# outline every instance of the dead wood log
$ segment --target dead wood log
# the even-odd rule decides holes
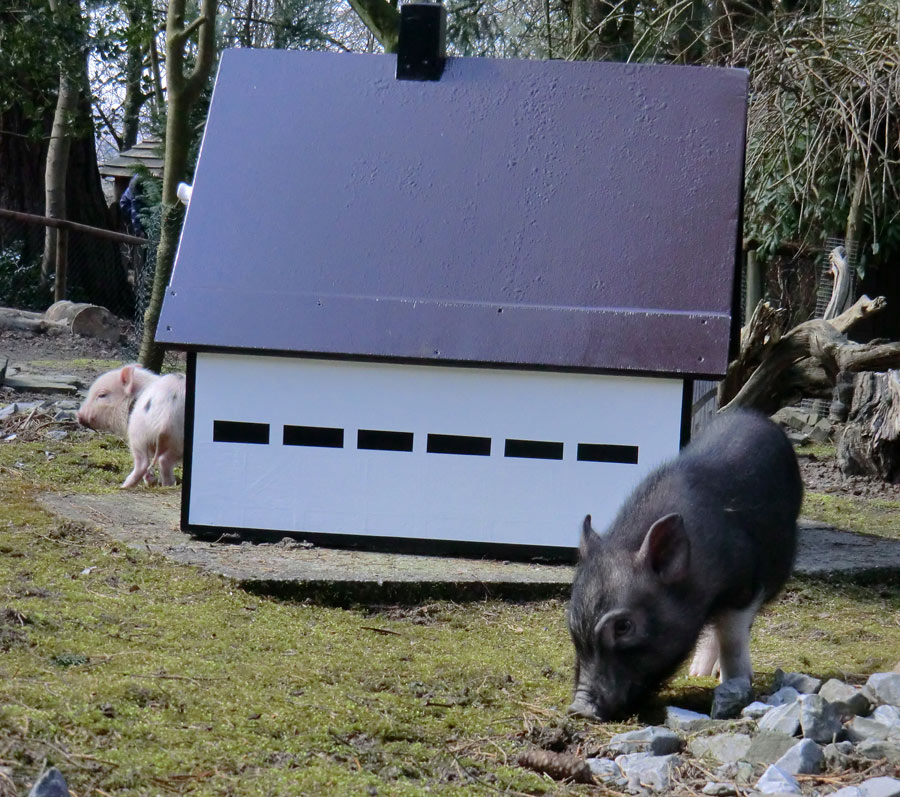
[[[67,323],[71,333],[102,339],[111,342],[117,342],[123,333],[122,322],[105,308],[93,304],[77,303],[61,300],[50,306],[44,313],[45,318],[50,321],[62,321]]]
[[[66,324],[45,319],[43,314],[7,308],[0,308],[0,330],[6,330],[27,331],[39,334],[59,334],[68,330]]]
[[[43,313],[0,307],[0,330],[28,331],[37,334],[54,334],[71,333],[97,338],[111,342],[119,342],[124,330],[123,322],[104,308],[94,305],[61,301],[55,303]]]
[[[863,296],[851,307],[829,321],[813,320],[802,323],[783,335],[770,337],[758,353],[759,364],[742,383],[732,382],[721,395],[720,405],[723,411],[737,407],[754,407],[770,414],[800,395],[828,397],[839,373],[843,371],[856,372],[878,370],[900,366],[900,343],[859,344],[849,341],[844,333],[860,320],[884,309],[886,302],[882,296],[873,300]]]
[[[834,282],[831,298],[823,314],[824,320],[831,320],[847,309],[851,296],[851,268],[846,258],[844,247],[834,247],[829,256],[830,272]]]
[[[734,397],[758,365],[765,352],[779,340],[783,331],[787,314],[785,309],[773,307],[769,302],[760,301],[756,306],[748,323],[742,328],[739,354],[728,366],[723,380],[719,383],[717,400],[720,407],[724,405]]]
[[[837,452],[837,462],[843,474],[848,475],[864,474],[877,477],[892,483],[900,481],[900,371],[892,370],[885,373],[866,372],[857,374],[854,381],[854,395],[848,420],[838,441]]]

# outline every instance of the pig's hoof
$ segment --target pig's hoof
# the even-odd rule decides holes
[[[567,708],[567,715],[591,719],[598,719],[598,714],[592,705],[586,701],[580,700],[576,700]]]

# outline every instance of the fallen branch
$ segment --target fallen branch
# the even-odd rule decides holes
[[[798,325],[782,336],[776,331],[767,337],[762,329],[748,332],[746,347],[742,345],[741,355],[729,370],[733,378],[722,386],[720,393],[721,411],[742,407],[754,407],[770,414],[786,404],[799,393],[803,395],[820,394],[834,385],[839,371],[858,372],[900,367],[900,343],[853,343],[843,334],[861,320],[883,310],[887,304],[883,296],[873,300],[864,295],[852,306],[831,320],[811,320]],[[750,369],[757,358],[759,364],[742,383],[739,376]],[[753,340],[764,342],[750,346]]]

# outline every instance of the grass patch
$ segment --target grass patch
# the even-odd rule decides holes
[[[81,429],[69,423],[69,436],[61,441],[44,437],[30,442],[0,443],[0,473],[7,472],[37,487],[52,488],[64,485],[66,490],[89,493],[114,492],[132,469],[133,463],[127,444],[115,436]],[[176,472],[180,479],[179,467]]]
[[[811,456],[820,461],[836,459],[836,443],[819,443],[812,441],[807,441],[805,444],[798,445],[796,449],[798,456]]]
[[[185,793],[200,795],[345,794],[584,794],[584,787],[552,783],[513,764],[518,753],[557,735],[590,753],[616,732],[659,719],[652,711],[629,723],[604,726],[564,717],[571,696],[572,658],[562,601],[453,603],[442,601],[407,608],[373,607],[338,609],[248,594],[225,580],[116,543],[92,527],[55,518],[36,504],[37,492],[50,489],[85,492],[114,490],[131,467],[127,448],[114,438],[77,431],[61,442],[0,443],[0,754],[23,794],[46,762],[61,767],[74,793],[132,795]],[[751,641],[758,688],[767,688],[775,668],[860,680],[873,671],[890,669],[900,658],[900,585],[864,587],[793,580],[781,600],[759,618]],[[664,691],[660,700],[707,712],[714,680],[688,678],[682,672]]]
[[[878,499],[849,497],[806,492],[801,516],[842,529],[900,540],[900,501]]]

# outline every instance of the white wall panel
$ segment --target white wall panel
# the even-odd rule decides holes
[[[196,388],[188,521],[189,525],[566,547],[577,546],[582,518],[590,512],[599,531],[609,522],[632,487],[655,466],[678,453],[682,412],[682,381],[673,379],[390,364],[204,353],[196,355]],[[427,453],[429,433],[491,438],[491,456]],[[344,429],[342,449],[282,444],[285,425]],[[268,445],[213,441],[214,421],[269,424]],[[361,429],[413,433],[413,451],[357,450],[357,432]],[[579,443],[637,446],[638,465],[576,460]],[[563,443],[563,460],[504,457],[507,438]]]

